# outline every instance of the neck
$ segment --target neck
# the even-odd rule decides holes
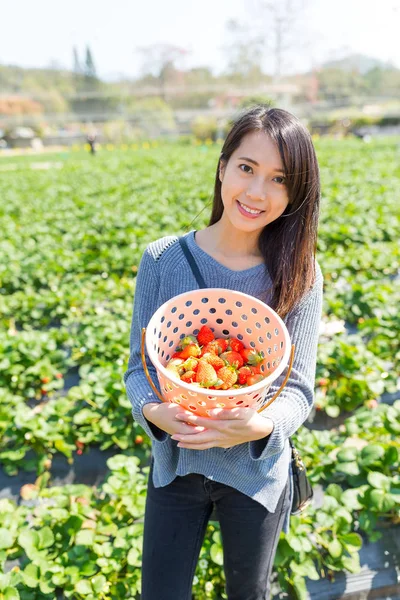
[[[213,250],[228,258],[237,258],[258,257],[262,256],[258,248],[259,231],[255,232],[248,232],[239,230],[233,227],[230,222],[226,222],[223,216],[218,222],[208,228],[211,235]]]

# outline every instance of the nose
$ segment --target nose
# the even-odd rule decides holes
[[[246,196],[251,200],[255,202],[260,201],[265,201],[267,197],[267,194],[265,182],[258,181],[258,182],[254,181],[249,187],[246,192]]]

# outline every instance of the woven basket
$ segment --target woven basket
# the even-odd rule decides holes
[[[285,325],[276,312],[263,302],[249,295],[235,291],[217,288],[207,288],[187,292],[174,297],[162,305],[151,318],[146,329],[142,328],[142,362],[146,375],[153,390],[161,400],[176,403],[198,415],[209,417],[209,409],[220,408],[250,407],[260,412],[270,405],[280,393],[289,377],[294,355],[294,346],[290,347],[290,338]],[[257,348],[268,360],[267,365],[269,375],[254,385],[242,388],[226,390],[211,390],[183,382],[169,371],[165,367],[182,338],[190,333],[196,335],[204,323],[212,329],[216,337],[236,337],[247,347]],[[277,393],[265,404],[264,399],[271,384],[282,374],[289,361],[289,368],[286,377]],[[150,377],[145,360],[144,344],[150,359],[156,369],[162,396],[158,391]]]

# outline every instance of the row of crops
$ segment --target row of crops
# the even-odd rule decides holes
[[[35,169],[29,157],[0,159],[0,254],[0,464],[7,476],[35,473],[35,483],[22,486],[18,503],[7,497],[0,498],[0,600],[27,600],[63,598],[94,600],[139,599],[140,589],[141,541],[150,448],[149,439],[132,419],[122,377],[128,362],[130,325],[137,267],[146,244],[159,237],[206,225],[208,209],[192,225],[192,220],[210,200],[219,147],[166,143],[139,149],[102,151],[94,157],[80,152],[35,157]],[[291,532],[281,537],[274,568],[275,588],[302,600],[307,597],[307,579],[332,578],[340,571],[355,573],[360,568],[359,551],[364,541],[376,541],[385,527],[396,527],[400,518],[400,399],[398,378],[400,371],[400,283],[399,216],[400,168],[398,140],[381,139],[365,145],[361,140],[316,140],[323,186],[318,258],[325,277],[324,311],[318,355],[315,418],[325,418],[326,430],[301,428],[296,437],[313,483],[324,487],[324,503],[291,520]],[[95,488],[81,484],[53,487],[55,459],[63,454],[70,462],[94,448],[116,452],[107,462],[108,472],[103,484]],[[219,523],[211,522],[201,552],[193,591],[195,600],[225,598]]]

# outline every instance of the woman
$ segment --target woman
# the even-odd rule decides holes
[[[320,195],[319,171],[311,136],[298,119],[286,111],[260,105],[244,112],[234,124],[226,139],[217,166],[213,208],[208,228],[186,234],[185,240],[207,286],[233,289],[255,296],[273,307],[284,320],[296,350],[292,372],[284,390],[273,404],[260,414],[251,408],[216,409],[211,419],[201,418],[173,404],[161,403],[150,388],[143,371],[140,355],[140,333],[158,307],[173,296],[198,287],[177,237],[169,236],[150,243],[143,255],[138,274],[132,323],[130,360],[124,378],[134,417],[152,439],[152,461],[148,487],[144,532],[142,600],[190,600],[193,577],[207,524],[214,507],[219,518],[224,552],[224,567],[229,600],[261,600],[270,597],[269,579],[281,529],[287,531],[291,504],[290,451],[288,439],[306,419],[312,408],[319,324],[321,316],[323,278],[315,258]],[[279,388],[283,375],[269,389],[267,400]],[[149,362],[149,369],[156,381],[156,373]]]

